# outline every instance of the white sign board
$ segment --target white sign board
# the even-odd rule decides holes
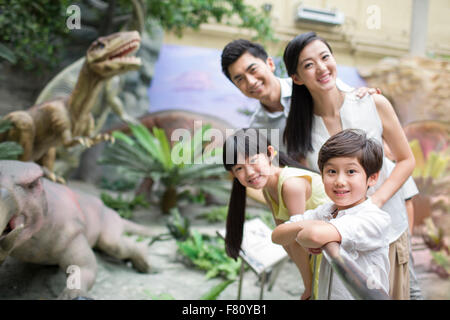
[[[286,252],[282,246],[273,243],[271,239],[272,230],[258,218],[255,218],[244,223],[244,231],[240,254],[241,258],[245,260],[254,271],[259,274],[277,264],[288,256]],[[222,230],[218,233],[225,238],[225,230]]]

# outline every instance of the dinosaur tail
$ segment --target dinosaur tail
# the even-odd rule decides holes
[[[133,234],[147,237],[151,237],[155,235],[150,228],[142,225],[137,224],[128,220],[123,219],[124,227],[124,231]]]

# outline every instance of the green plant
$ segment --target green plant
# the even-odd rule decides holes
[[[120,178],[121,179],[110,180],[105,177],[102,177],[100,183],[100,187],[101,189],[105,189],[113,191],[128,191],[132,190],[136,188],[137,182],[136,180]]]
[[[8,1],[0,0],[0,39],[0,44],[2,44],[4,54],[1,56],[12,63],[20,63],[24,69],[32,69],[36,67],[55,67],[58,61],[58,57],[55,53],[61,49],[67,41],[67,35],[70,31],[66,25],[66,11],[71,2],[68,0],[54,1],[50,0],[26,0]]]
[[[195,132],[193,138],[177,142],[171,147],[164,130],[154,127],[151,133],[143,124],[135,125],[129,125],[134,136],[130,137],[116,130],[112,135],[116,140],[114,144],[108,145],[99,161],[102,164],[120,166],[129,171],[144,178],[150,178],[155,181],[154,185],[161,183],[164,187],[164,192],[160,201],[161,208],[163,213],[168,213],[170,209],[176,207],[180,194],[187,190],[197,189],[205,192],[222,191],[230,186],[218,183],[218,178],[225,177],[226,173],[221,164],[221,148],[216,148],[204,153],[203,134],[211,126],[205,126]]]
[[[132,200],[127,200],[123,199],[120,193],[116,198],[106,193],[102,192],[100,196],[104,204],[109,207],[118,212],[119,215],[123,218],[128,219],[132,218],[133,210],[140,206],[145,208],[149,208],[149,203],[144,199],[142,195],[135,196]]]
[[[11,141],[7,141],[0,143],[0,159],[3,160],[16,160],[23,153],[23,149],[21,145],[15,142]],[[0,133],[7,132],[5,131],[9,130],[12,126],[11,122],[5,119],[0,119]]]
[[[199,300],[216,300],[221,293],[232,283],[235,281],[233,280],[224,280],[212,288],[198,299]],[[156,295],[152,294],[149,290],[144,290],[144,293],[149,296],[152,300],[177,300],[170,294],[166,293],[162,293],[158,295]]]
[[[120,0],[98,1],[81,0],[74,2],[67,0],[54,1],[50,0],[20,0],[10,1],[0,0],[0,41],[7,49],[0,56],[18,64],[25,69],[43,68],[56,66],[62,49],[72,40],[76,41],[79,36],[90,37],[92,28],[101,35],[116,32],[128,24],[134,23],[138,20],[147,22],[152,21],[166,30],[175,32],[180,37],[186,28],[198,30],[203,23],[216,22],[239,27],[253,31],[254,38],[264,41],[276,41],[271,24],[271,19],[268,13],[253,6],[245,4],[245,0],[166,0],[162,1],[140,0]],[[70,30],[65,23],[69,18],[68,7],[73,4],[79,6],[82,29],[78,31]],[[140,8],[138,12],[132,13],[136,6]]]
[[[228,210],[228,206],[223,206],[215,208],[214,208],[198,216],[201,218],[205,219],[209,222],[212,223],[217,222],[221,222],[226,221]]]
[[[170,216],[167,221],[166,225],[168,229],[170,234],[174,239],[184,241],[189,238],[190,234],[190,222],[188,218],[182,216],[177,208],[170,209]]]
[[[431,256],[432,254],[434,264],[432,267],[437,274],[441,277],[445,279],[447,279],[450,275],[450,256],[448,250],[443,249],[437,252],[431,251]]]
[[[223,239],[218,236],[214,237],[200,233],[193,229],[191,236],[186,241],[177,241],[178,251],[190,261],[194,265],[199,269],[207,271],[206,276],[207,279],[220,276],[230,280],[236,279],[240,267],[241,261],[239,260],[234,260],[227,256],[225,249],[225,244]]]

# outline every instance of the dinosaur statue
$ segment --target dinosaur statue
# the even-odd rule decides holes
[[[366,81],[369,87],[376,87],[380,88],[384,95],[388,97],[392,104],[403,126],[416,121],[427,120],[436,120],[450,123],[450,114],[448,111],[450,107],[450,61],[433,59],[429,58],[412,56],[406,56],[398,58],[384,58],[377,65],[368,67],[362,67],[358,68],[359,73]]]
[[[97,262],[92,248],[97,248],[116,258],[131,260],[133,267],[141,272],[150,272],[150,266],[147,260],[147,244],[143,242],[136,242],[130,237],[124,235],[125,231],[151,237],[150,229],[123,219],[114,211],[104,206],[102,201],[90,195],[71,189],[64,185],[58,184],[44,178],[42,168],[35,163],[6,160],[1,160],[0,165],[0,264],[9,256],[24,262],[47,265],[59,265],[66,273],[69,267],[79,269],[79,286],[67,286],[60,295],[59,299],[72,299],[78,296],[87,296],[87,292],[94,284],[97,271]]]
[[[69,97],[55,99],[35,105],[24,111],[15,111],[7,114],[4,118],[12,122],[13,126],[9,131],[0,135],[0,141],[15,141],[22,145],[24,152],[19,160],[24,161],[35,161],[43,166],[46,174],[54,180],[55,176],[52,172],[57,146],[71,147],[80,144],[89,147],[101,141],[108,140],[109,136],[103,134],[93,135],[95,124],[91,112],[93,106],[105,81],[119,74],[138,69],[141,64],[140,58],[129,56],[138,50],[140,43],[140,36],[137,31],[121,32],[99,38],[91,44],[86,53],[86,58],[82,66],[74,89]]]
[[[141,58],[141,68],[136,72],[113,77],[106,81],[91,112],[95,120],[94,134],[99,134],[103,128],[118,122],[136,123],[135,118],[148,111],[149,105],[147,90],[154,73],[154,66],[162,45],[163,33],[161,27],[150,19],[145,17],[146,5],[145,0],[131,0],[133,10],[119,31],[130,31],[135,30],[139,32],[141,36],[140,48],[136,55]],[[61,70],[42,90],[34,104],[38,104],[59,97],[67,97],[74,89],[80,69],[86,59],[82,57]],[[66,177],[78,178],[75,168],[78,168],[86,153],[92,152],[81,145],[68,149],[61,146],[56,149],[56,158],[53,169],[56,174]],[[76,37],[73,42],[88,44],[93,35],[106,31],[105,23],[101,25],[100,29],[92,27],[88,18],[85,22],[85,30],[90,30],[89,34],[70,34]],[[96,11],[100,11],[102,15],[107,15],[108,9],[111,3],[97,1],[89,3],[89,8],[93,7]],[[88,10],[87,16],[98,16]],[[70,56],[78,56],[72,52]]]

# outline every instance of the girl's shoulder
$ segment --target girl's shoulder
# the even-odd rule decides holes
[[[303,190],[306,186],[311,184],[314,176],[319,174],[317,174],[308,170],[297,168],[289,167],[285,167],[280,175],[279,186],[282,186],[284,191],[290,191],[295,192],[296,188],[299,191]]]
[[[292,177],[306,178],[307,180],[311,180],[311,178],[315,177],[319,177],[321,176],[317,173],[306,169],[291,167],[284,167],[280,176],[281,177],[285,178]]]

